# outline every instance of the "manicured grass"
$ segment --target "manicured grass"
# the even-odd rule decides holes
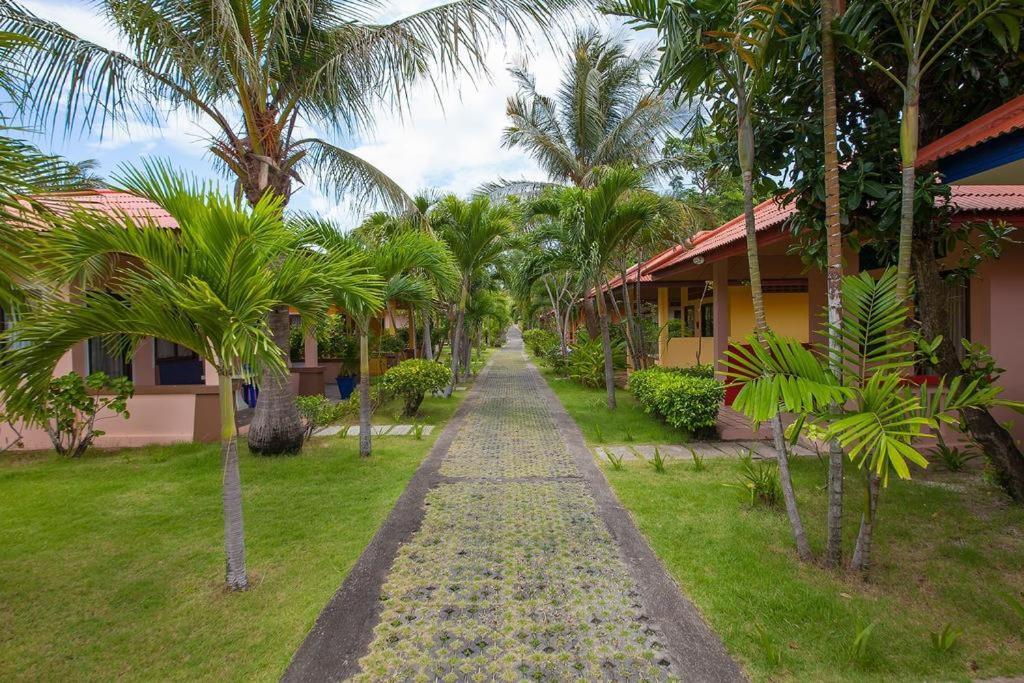
[[[8,455],[0,461],[0,640],[0,680],[277,680],[318,614],[353,565],[429,449],[439,430],[430,437],[375,438],[372,458],[359,459],[356,438],[315,439],[299,457],[264,458],[241,454],[248,564],[252,590],[234,595],[223,590],[223,558],[219,452],[215,445],[183,445],[89,454],[80,461],[60,460],[54,454]],[[461,392],[448,401],[429,397],[423,405],[426,420],[437,425],[447,419],[465,394]]]
[[[622,471],[600,462],[611,485],[666,566],[753,680],[965,680],[1024,673],[1024,610],[1024,578],[1024,511],[983,481],[977,472],[955,474],[931,471],[912,482],[894,482],[882,494],[873,570],[868,583],[848,574],[800,564],[795,558],[788,522],[782,510],[750,509],[741,502],[738,490],[726,486],[739,482],[739,461],[707,459],[707,469],[697,473],[690,462],[672,461],[661,475],[649,463],[626,462]],[[545,376],[591,442],[596,423],[607,433],[636,421],[633,432],[654,441],[651,419],[623,399],[618,416],[610,417],[589,405],[595,392]],[[819,555],[824,536],[825,470],[820,460],[803,458],[793,461],[794,480],[805,524]],[[851,468],[847,478],[846,547],[851,549],[862,506],[861,475]],[[937,652],[930,639],[947,624],[964,633],[950,652]],[[871,623],[875,624],[863,660],[852,657],[855,635]]]
[[[646,414],[629,392],[621,389],[616,390],[617,410],[608,411],[605,390],[585,387],[569,379],[559,377],[533,359],[534,363],[556,393],[568,412],[575,419],[589,444],[625,444],[632,443],[677,444],[686,441],[686,435],[661,421],[655,416]]]

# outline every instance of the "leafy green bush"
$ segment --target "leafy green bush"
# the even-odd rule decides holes
[[[386,331],[378,337],[376,345],[380,352],[385,354],[394,353],[400,353],[408,348],[408,334],[406,330],[398,330],[396,331]]]
[[[569,354],[563,354],[560,344],[556,343],[546,350],[542,357],[542,362],[548,367],[557,375],[561,377],[567,376],[569,371]]]
[[[301,396],[296,398],[296,404],[303,424],[305,437],[309,438],[314,432],[338,422],[353,414],[353,407],[357,412],[358,406],[357,402],[344,401],[337,403],[332,402],[323,395]]]
[[[113,378],[99,371],[85,377],[73,372],[51,380],[49,391],[45,403],[41,408],[42,422],[57,454],[79,458],[104,431],[96,428],[96,421],[118,416],[128,418],[127,401],[134,395],[134,387],[129,379],[122,377]],[[99,417],[100,412],[105,410],[113,414]]]
[[[604,387],[604,353],[601,339],[591,339],[585,334],[581,333],[578,337],[576,343],[572,345],[568,363],[568,374],[570,378],[588,387]],[[618,370],[625,368],[625,349],[623,343],[613,343],[612,348],[613,368]]]
[[[358,370],[358,336],[346,330],[346,322],[344,316],[337,314],[332,314],[324,317],[317,325],[315,330],[320,358],[342,361],[341,374],[355,374]],[[304,336],[301,326],[292,326],[289,337],[291,357],[293,361],[304,360]]]
[[[382,375],[378,384],[381,392],[386,395],[402,397],[404,404],[404,415],[408,417],[415,416],[427,392],[440,391],[451,382],[451,373],[449,368],[437,362],[420,359],[410,359],[400,363]]]
[[[646,413],[659,415],[669,424],[693,434],[697,434],[715,428],[720,405],[724,397],[724,385],[714,379],[700,375],[689,369],[687,373],[674,369],[653,368],[632,373],[629,379],[629,388]]]
[[[524,344],[531,353],[535,356],[540,357],[544,356],[551,347],[558,347],[559,343],[558,335],[548,330],[537,328],[533,328],[523,332],[523,336]]]

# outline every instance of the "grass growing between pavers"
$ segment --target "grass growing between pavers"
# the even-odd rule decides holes
[[[617,408],[614,412],[607,409],[605,390],[585,387],[567,378],[560,378],[533,359],[547,382],[558,396],[563,405],[579,426],[589,445],[641,443],[677,444],[686,442],[686,434],[666,424],[655,416],[647,414],[629,392],[621,389],[616,392]]]
[[[181,445],[89,454],[80,461],[59,460],[54,454],[9,455],[0,460],[0,680],[277,680],[325,603],[336,590],[422,461],[440,430],[418,441],[410,436],[375,440],[373,458],[359,459],[357,438],[316,438],[299,457],[264,458],[241,454],[248,567],[253,588],[244,594],[227,594],[223,588],[223,554],[219,449],[212,445]],[[448,401],[428,397],[424,403],[425,418],[437,425],[449,418],[465,392]]]
[[[882,495],[875,549],[875,565],[870,582],[796,562],[789,526],[783,510],[748,509],[730,485],[739,481],[740,462],[710,458],[701,472],[689,461],[667,463],[665,473],[657,473],[650,463],[626,462],[619,471],[606,461],[600,463],[614,491],[669,570],[754,680],[872,681],[877,680],[966,680],[1024,673],[1024,573],[1024,509],[1010,504],[1000,493],[981,481],[977,472],[953,474],[930,471],[926,481],[894,482]],[[824,536],[825,470],[818,458],[806,458],[791,462],[804,521],[819,553]],[[847,549],[851,549],[862,504],[861,475],[849,469],[846,519]],[[551,382],[553,389],[582,429],[592,418],[582,406],[576,385]],[[947,626],[963,633],[949,651],[943,652],[931,640]],[[863,653],[855,653],[854,639],[872,623]]]

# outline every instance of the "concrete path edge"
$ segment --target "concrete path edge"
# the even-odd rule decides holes
[[[533,363],[527,358],[528,367],[535,378],[540,391],[546,398],[556,425],[567,448],[572,455],[597,504],[598,514],[619,546],[640,593],[648,614],[659,627],[668,642],[668,652],[683,680],[709,682],[746,681],[745,675],[727,652],[721,640],[708,625],[696,607],[684,594],[635,525],[631,517],[618,500],[586,444],[581,431]]]
[[[493,356],[479,373],[468,394],[446,425],[384,522],[379,528],[339,588],[321,612],[281,678],[283,682],[343,680],[359,672],[359,660],[368,650],[381,609],[378,596],[399,548],[421,525],[425,512],[424,502],[427,493],[441,481],[439,470],[443,459],[465,420],[479,400],[479,388],[492,366]]]

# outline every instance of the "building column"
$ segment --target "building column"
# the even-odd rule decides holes
[[[659,332],[658,342],[659,344],[659,365],[664,365],[664,359],[667,354],[668,338],[668,329],[667,327],[669,319],[668,311],[669,307],[669,292],[667,287],[658,287],[657,292],[657,308]]]
[[[219,377],[215,366],[205,359],[203,359],[204,369],[204,384],[207,386],[215,386],[219,385]]]
[[[154,337],[146,337],[141,339],[132,358],[132,380],[135,386],[155,386],[157,382],[155,347]]]
[[[720,373],[724,370],[722,363],[729,345],[730,325],[730,316],[728,276],[728,258],[713,262],[713,321],[714,325],[713,336],[713,345],[716,371]]]
[[[684,337],[688,336],[685,329],[685,309],[689,303],[688,296],[689,286],[682,286],[680,289],[680,317],[679,319],[681,332],[680,336]]]
[[[317,367],[319,364],[319,359],[318,342],[316,336],[316,331],[313,326],[305,332],[304,341],[304,363],[305,367]]]

